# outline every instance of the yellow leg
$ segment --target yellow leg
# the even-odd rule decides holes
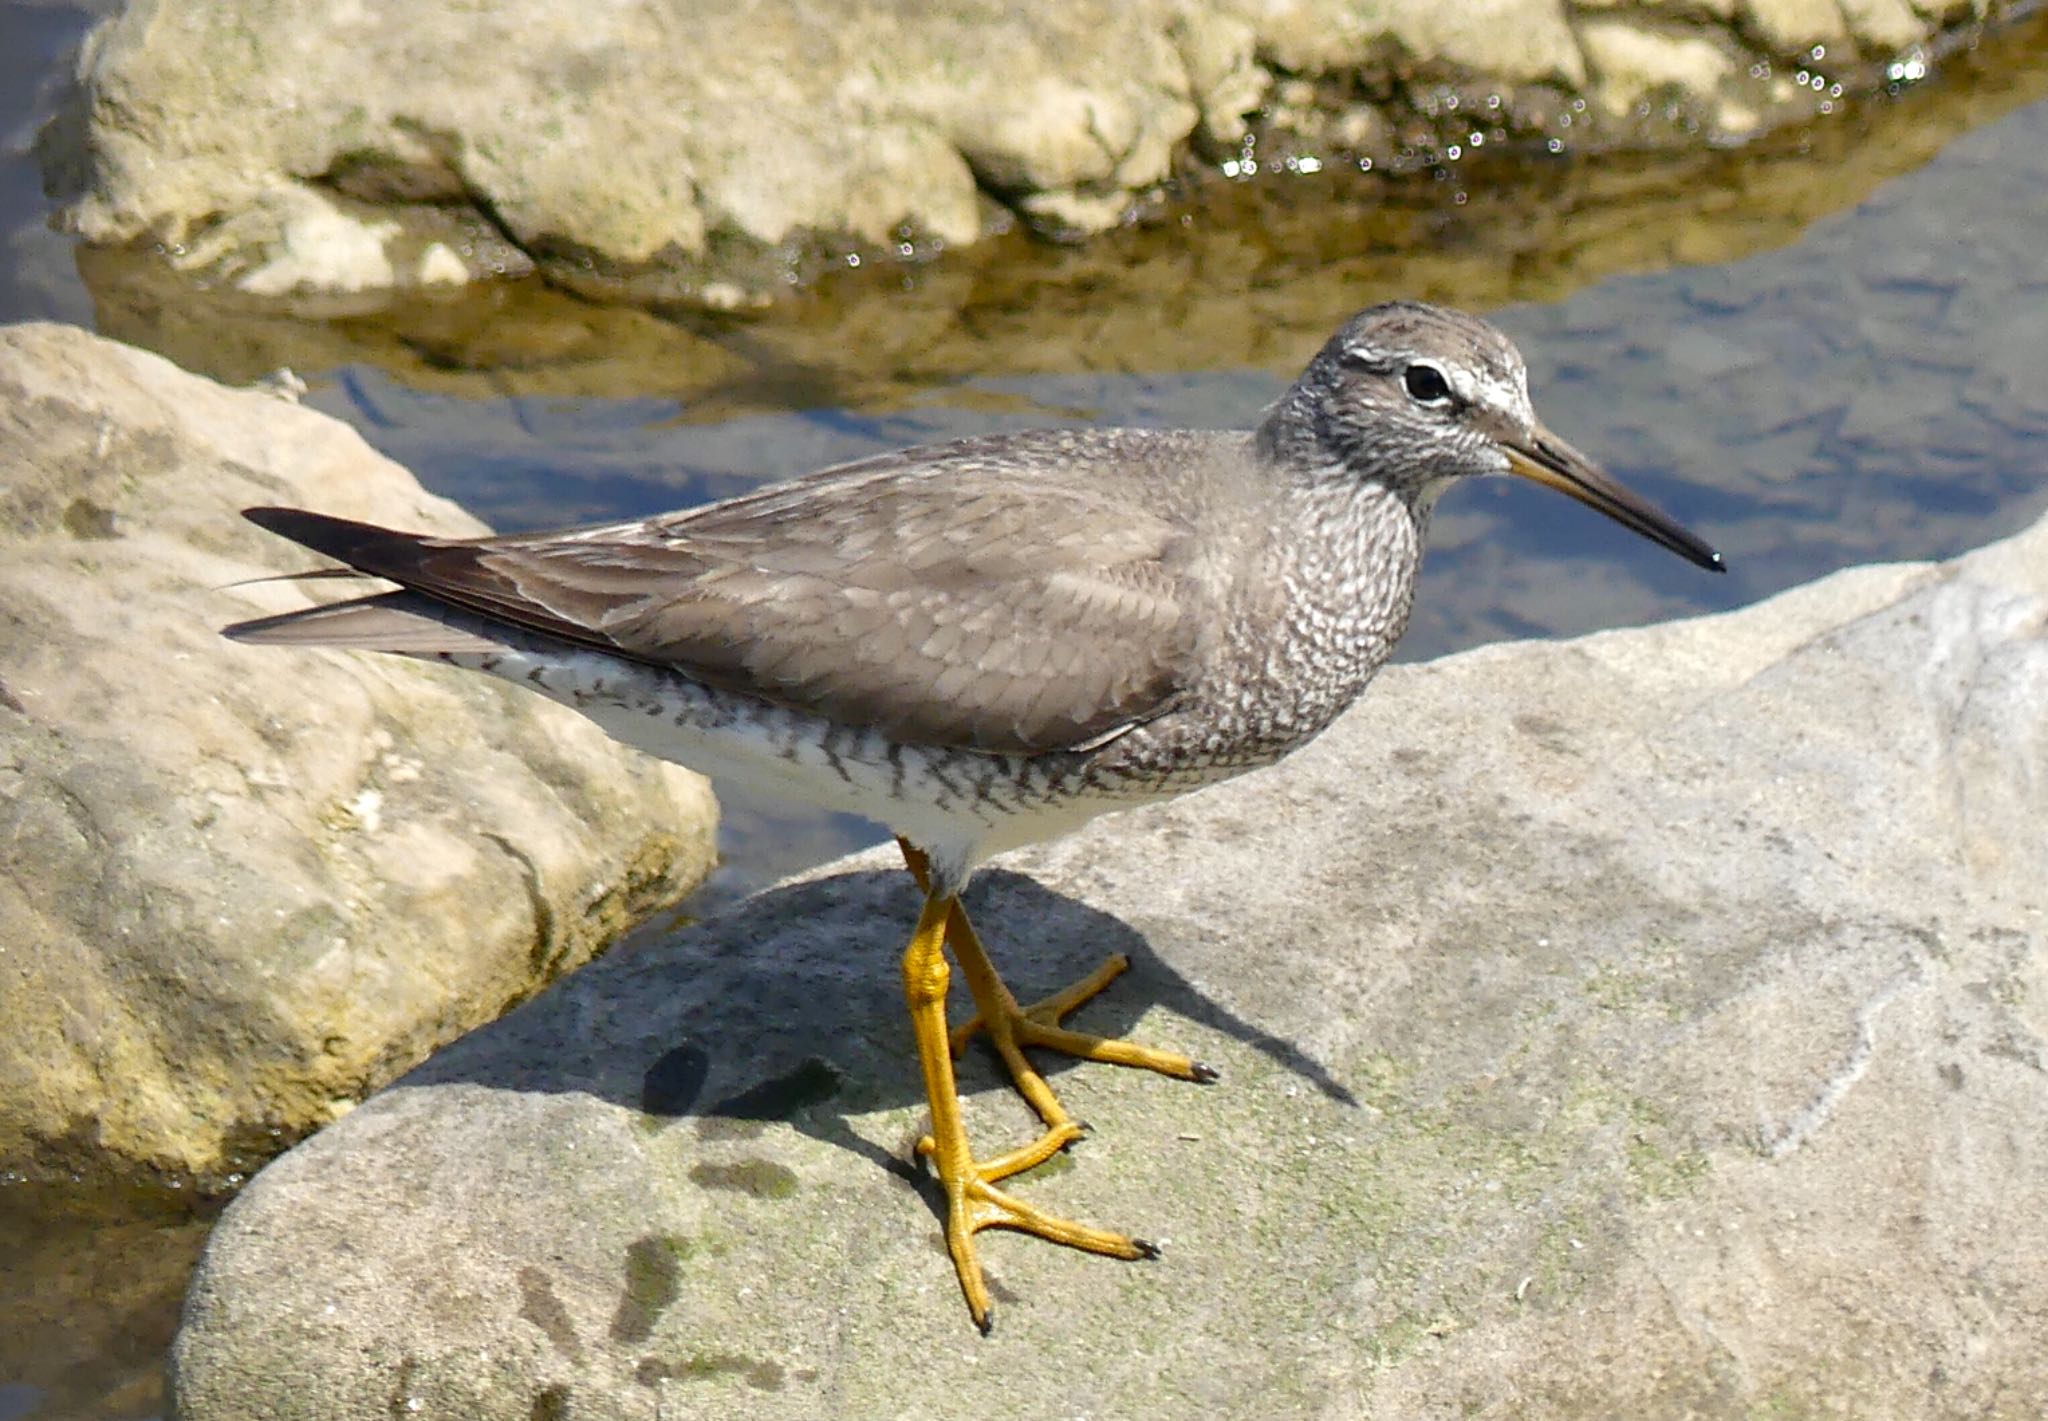
[[[1042,1160],[1059,1146],[1035,1145],[982,1165],[971,1157],[959,1104],[946,1030],[945,1005],[950,972],[943,954],[955,899],[930,894],[902,962],[905,991],[932,1117],[932,1134],[920,1143],[920,1150],[932,1160],[946,1197],[946,1243],[974,1322],[985,1334],[992,1327],[993,1309],[974,1246],[974,1235],[984,1228],[999,1227],[1031,1233],[1054,1242],[1113,1257],[1136,1259],[1154,1256],[1157,1250],[1148,1243],[1050,1215],[995,1187],[995,1182]]]
[[[976,1032],[985,1030],[1018,1089],[1053,1134],[1072,1130],[1072,1139],[1082,1133],[1022,1052],[1024,1046],[1039,1046],[1091,1061],[1144,1068],[1180,1079],[1206,1083],[1217,1079],[1216,1071],[1181,1054],[1068,1030],[1059,1025],[1065,1016],[1101,991],[1130,965],[1127,957],[1115,953],[1087,977],[1028,1007],[1021,1007],[996,971],[962,907],[954,899],[945,932],[965,974],[979,1014],[949,1034],[949,1049],[957,1056]],[[907,866],[921,888],[930,889],[929,865],[920,851],[898,838]]]

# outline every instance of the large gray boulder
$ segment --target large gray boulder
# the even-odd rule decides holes
[[[962,246],[1018,219],[1065,236],[1112,228],[1197,153],[1237,175],[1279,165],[1308,172],[1342,160],[1434,153],[1454,162],[1477,144],[1532,138],[1575,149],[1619,142],[1726,142],[1825,111],[1884,80],[1886,59],[1976,15],[1968,0],[1749,0],[1702,4],[1399,0],[1082,0],[1039,6],[917,0],[637,0],[594,7],[525,0],[487,6],[436,0],[381,10],[260,0],[132,0],[86,42],[76,92],[42,141],[44,171],[71,227],[96,244],[158,243],[171,261],[259,295],[428,287],[539,268],[577,290],[725,306],[759,301],[839,251]]]
[[[702,779],[628,754],[576,716],[478,678],[389,658],[237,648],[216,635],[222,622],[305,603],[297,586],[234,584],[313,563],[236,516],[244,504],[279,501],[462,534],[480,527],[336,421],[262,391],[225,389],[157,358],[67,326],[0,328],[0,1022],[0,1166],[15,1173],[184,1184],[229,1182],[466,1029],[492,1018],[698,882],[710,866],[715,809]]]
[[[1858,569],[1734,614],[1553,644],[1510,644],[1394,670],[1322,740],[1281,767],[1191,799],[1111,819],[978,878],[969,903],[1019,991],[1041,990],[1120,948],[1137,963],[1080,1024],[1186,1049],[1223,1070],[1210,1089],[1097,1066],[1056,1069],[1053,1083],[1095,1137],[1016,1185],[1032,1201],[1163,1241],[1158,1262],[1126,1266],[999,1234],[982,1245],[1000,1297],[995,1336],[974,1335],[940,1247],[931,1197],[903,1162],[924,1117],[896,986],[915,895],[886,852],[842,862],[629,957],[603,960],[445,1053],[260,1174],[223,1218],[194,1284],[173,1358],[176,1405],[185,1421],[374,1417],[1257,1416],[2039,1416],[2048,1390],[2048,769],[2048,523],[1952,563]],[[963,1067],[970,1131],[988,1152],[1023,1141],[1031,1122],[977,1050]]]

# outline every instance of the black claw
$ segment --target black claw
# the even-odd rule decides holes
[[[1090,1137],[1094,1132],[1092,1125],[1084,1121],[1074,1121],[1074,1126],[1079,1133],[1062,1146],[1063,1151],[1083,1139]]]
[[[992,1334],[994,1323],[994,1312],[992,1307],[977,1320],[977,1326],[981,1335],[986,1337]]]
[[[1130,1241],[1139,1251],[1139,1259],[1144,1260],[1151,1260],[1160,1257],[1159,1246],[1147,1240],[1134,1238]]]
[[[1216,1082],[1220,1077],[1220,1072],[1215,1068],[1204,1063],[1196,1062],[1192,1064],[1192,1079],[1198,1083],[1206,1084]]]

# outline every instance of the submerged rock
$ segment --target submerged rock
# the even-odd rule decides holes
[[[480,527],[336,421],[261,390],[228,390],[146,354],[65,326],[0,328],[0,820],[0,1163],[21,1174],[219,1186],[351,1107],[357,1099],[600,949],[639,916],[680,899],[708,870],[715,809],[703,780],[620,750],[580,717],[477,677],[389,658],[237,648],[216,635],[223,622],[304,603],[292,584],[237,585],[312,562],[237,517],[244,504],[289,501],[463,535]]]
[[[247,0],[135,0],[95,31],[83,48],[77,89],[39,143],[47,180],[72,228],[96,244],[158,243],[172,262],[260,295],[391,291],[535,270],[579,291],[718,308],[759,304],[835,253],[962,246],[1018,219],[1062,237],[1110,229],[1197,154],[1234,175],[1280,165],[1308,173],[1351,158],[1453,161],[1482,144],[1720,143],[1829,110],[1850,89],[1883,82],[1882,61],[1976,15],[1971,6],[1910,8],[1904,0],[1762,0],[1696,5],[1410,0],[1363,8],[1349,0],[1110,0],[1035,6],[883,0],[823,7],[796,0],[640,0],[594,8],[521,0],[487,7],[437,0],[381,12]]]
[[[1862,568],[1724,616],[1396,667],[1322,740],[1280,767],[1187,800],[1112,818],[979,877],[968,901],[1013,986],[1033,994],[1122,949],[1137,963],[1077,1024],[1189,1050],[1224,1073],[1210,1089],[1105,1067],[1056,1065],[1052,1082],[1093,1137],[1014,1186],[1030,1201],[1161,1241],[1159,1261],[1127,1266],[1000,1234],[982,1244],[999,1302],[995,1336],[973,1334],[908,1156],[924,1115],[895,972],[916,896],[886,853],[841,863],[643,951],[597,963],[431,1062],[264,1171],[227,1212],[195,1281],[173,1358],[177,1413],[188,1421],[441,1415],[474,1418],[1028,1414],[1310,1416],[1858,1414],[2034,1416],[2048,1385],[2040,1328],[2048,1304],[2048,750],[2048,523],[1949,564]],[[1032,1123],[977,1047],[963,1065],[970,1133],[987,1153],[1027,1139]]]

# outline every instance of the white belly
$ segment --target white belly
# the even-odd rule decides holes
[[[1107,811],[1166,796],[1131,790],[1075,786],[1079,793],[1033,796],[1030,768],[1012,757],[895,746],[873,731],[833,726],[812,717],[596,653],[552,650],[542,657],[511,649],[498,653],[446,653],[433,658],[524,686],[580,712],[625,745],[717,779],[874,820],[922,849],[956,892],[972,869],[997,852],[1062,836]]]

